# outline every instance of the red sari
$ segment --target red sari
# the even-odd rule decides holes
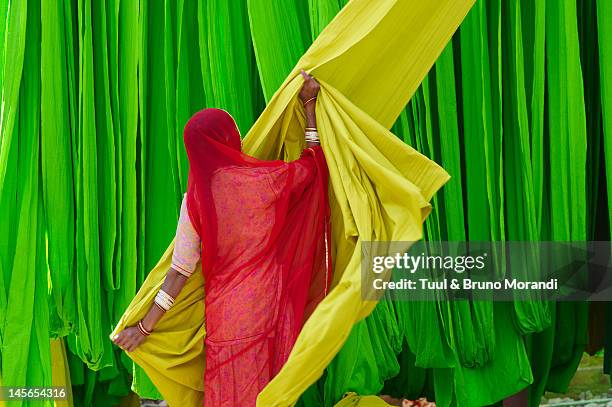
[[[202,266],[205,282],[206,358],[204,406],[208,407],[254,405],[259,392],[280,369],[286,360],[306,318],[327,292],[331,278],[331,269],[327,191],[328,174],[322,150],[318,147],[306,149],[299,160],[288,163],[281,161],[259,161],[240,152],[240,137],[235,122],[227,112],[217,109],[205,109],[195,114],[185,126],[184,139],[190,163],[187,197],[187,207],[190,219],[202,242]]]

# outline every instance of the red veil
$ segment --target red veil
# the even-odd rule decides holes
[[[187,206],[190,218],[202,241],[202,268],[205,280],[206,361],[205,396],[207,406],[248,404],[252,392],[254,397],[277,372],[286,360],[305,319],[326,293],[331,280],[331,264],[329,243],[329,208],[327,198],[327,167],[320,147],[306,149],[299,160],[288,163],[281,161],[261,161],[241,153],[240,135],[234,120],[227,112],[219,109],[204,109],[193,116],[185,126],[184,139],[190,164],[187,195]]]

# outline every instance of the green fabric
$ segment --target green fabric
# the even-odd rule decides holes
[[[603,148],[605,153],[606,164],[605,168],[607,184],[607,193],[608,203],[612,202],[612,167],[608,163],[612,161],[612,45],[610,45],[610,38],[612,38],[612,4],[608,2],[597,2],[597,13],[598,55],[600,79],[601,105],[602,119],[604,138]],[[608,204],[609,222],[612,225],[612,205]]]
[[[8,233],[2,248],[2,309],[1,334],[3,349],[1,368],[4,385],[16,383],[26,386],[51,385],[51,357],[49,343],[49,314],[47,296],[44,227],[45,221],[41,197],[40,152],[40,92],[41,82],[39,69],[41,56],[40,39],[40,25],[25,22],[40,20],[40,6],[27,7],[24,3],[11,8],[7,28],[10,33],[8,40],[9,49],[7,57],[15,57],[16,67],[6,64],[3,85],[4,94],[13,106],[2,111],[2,123],[9,122],[1,131],[2,142],[0,182],[1,188],[3,221],[2,229]],[[33,402],[19,400],[10,404],[16,406],[29,405]],[[24,44],[35,44],[28,47],[28,52],[24,53]],[[19,77],[27,77],[27,81],[22,82]],[[40,297],[44,301],[34,301]],[[14,350],[6,353],[4,349]]]
[[[41,141],[42,188],[45,199],[46,224],[49,249],[49,267],[51,275],[53,302],[50,335],[59,337],[67,335],[76,317],[75,286],[73,262],[74,258],[74,207],[70,136],[74,130],[67,90],[74,87],[67,74],[70,59],[74,57],[73,49],[66,47],[64,38],[73,27],[64,25],[65,17],[61,2],[43,0],[41,4],[42,14],[41,28],[42,32],[41,63],[48,68],[41,71],[41,132],[44,136]]]
[[[603,147],[606,166],[602,165],[605,169],[607,188],[608,215],[609,225],[612,225],[612,186],[612,168],[609,164],[612,160],[612,46],[610,40],[612,37],[612,4],[609,2],[597,2],[598,53],[600,80],[601,104],[603,135]],[[609,374],[612,372],[612,305],[607,303],[606,312],[606,342],[604,371]]]
[[[302,17],[308,2],[296,0],[288,0],[281,6],[270,7],[269,3],[253,0],[247,0],[249,20],[254,51],[257,62],[257,66],[265,99],[269,101],[299,59],[306,50],[312,41],[308,25],[308,20],[304,21]]]
[[[550,142],[550,182],[551,194],[550,207],[551,239],[582,241],[587,239],[586,214],[586,126],[583,77],[580,61],[576,2],[564,1],[557,5],[546,4],[547,71],[549,83],[558,83],[564,86],[549,86],[549,103],[548,107],[550,135],[555,135],[556,142]],[[555,331],[551,368],[547,382],[547,388],[556,391],[564,391],[575,371],[582,355],[587,340],[586,329],[588,310],[588,304],[557,303]]]

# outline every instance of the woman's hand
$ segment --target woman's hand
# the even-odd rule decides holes
[[[139,331],[138,327],[134,326],[132,327],[128,327],[120,332],[113,338],[113,342],[127,352],[131,352],[135,349],[144,341],[146,337]]]
[[[304,78],[304,83],[300,91],[299,96],[304,106],[306,119],[306,127],[316,128],[316,115],[315,111],[316,101],[315,99],[319,93],[320,87],[319,83],[302,69],[301,74]]]
[[[308,74],[303,70],[301,70],[301,73],[304,78],[304,83],[300,92],[299,96],[303,104],[309,100],[317,96],[319,92],[320,88],[319,84],[312,76]],[[307,104],[315,106],[314,105],[313,101]]]

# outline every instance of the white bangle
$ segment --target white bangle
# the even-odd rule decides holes
[[[158,293],[159,294],[163,296],[167,299],[172,303],[174,303],[175,298],[171,296],[162,289],[160,289]]]
[[[305,132],[305,138],[307,142],[316,143],[320,142],[319,141],[319,136],[317,131],[311,131],[309,130]]]
[[[155,303],[156,303],[162,308],[167,311],[174,305],[174,301],[175,299],[164,291],[165,290],[160,289],[157,294],[155,298]]]
[[[166,299],[162,298],[158,295],[155,299],[155,303],[165,311],[169,311],[173,304],[167,301]]]

